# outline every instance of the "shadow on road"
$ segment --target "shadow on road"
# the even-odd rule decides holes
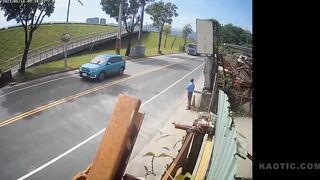
[[[185,60],[192,61],[203,62],[204,61],[204,57],[200,56],[182,56],[174,55],[170,55],[170,57],[175,58],[184,59]]]

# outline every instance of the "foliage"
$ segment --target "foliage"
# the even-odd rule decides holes
[[[163,28],[163,27],[166,23],[171,24],[172,22],[172,18],[178,16],[178,13],[175,11],[178,9],[176,5],[169,2],[167,3],[165,3],[162,1],[158,2],[155,2],[147,6],[145,12],[151,16],[150,19],[153,20],[153,26],[155,27],[159,30],[158,49],[158,53],[161,53],[160,49],[162,36]]]
[[[152,152],[149,152],[144,155],[143,156],[143,157],[147,157],[148,156],[152,157],[151,162],[151,171],[147,169],[149,168],[146,166],[144,166],[146,172],[145,176],[147,179],[147,176],[152,174],[152,175],[156,176],[156,174],[154,172],[154,159],[157,158],[169,157],[173,159],[175,158],[171,156],[164,153],[162,153],[158,155],[156,155],[156,154]]]
[[[186,24],[183,28],[182,32],[182,36],[184,39],[184,46],[185,46],[187,38],[193,31],[190,23],[188,24]]]
[[[170,24],[165,24],[164,27],[164,35],[166,35],[166,36],[171,34],[171,30],[172,28]]]
[[[127,32],[131,35],[135,27],[139,24],[140,20],[140,16],[138,12],[140,5],[140,0],[124,0],[122,12],[122,22]],[[118,23],[119,13],[119,0],[101,0],[102,10],[112,18],[114,18]],[[131,43],[131,39],[129,39],[129,42],[127,48],[126,55],[128,56],[130,53]]]
[[[167,38],[169,34],[170,36],[171,32],[171,28],[172,28],[170,24],[165,24],[164,27],[164,34],[166,38],[165,37],[164,48],[166,47]]]
[[[232,24],[227,24],[223,26],[218,20],[212,18],[213,19],[209,19],[212,20],[214,27],[214,36],[216,37],[215,40],[214,44],[219,48],[219,51],[221,51],[221,45],[224,43],[228,43],[237,45],[244,46],[252,48],[252,35],[250,31],[242,29],[241,27],[236,26]]]
[[[234,89],[233,82],[233,78],[229,76],[227,76],[226,78],[225,76],[226,83],[223,89],[222,87],[222,90],[226,93],[229,98],[230,108],[230,110],[236,113],[237,115],[242,114],[243,114],[243,109],[239,96],[238,97],[239,93]]]
[[[252,35],[250,31],[242,29],[241,27],[235,26],[232,24],[228,24],[222,27],[222,38],[224,43],[229,43],[243,46],[252,47]]]
[[[25,39],[24,43],[25,43],[24,51],[19,71],[23,74],[25,73],[25,67],[27,59],[28,52],[31,44],[34,31],[40,26],[45,16],[49,16],[53,13],[54,9],[54,5],[55,1],[53,0],[48,0],[44,1],[34,1],[30,2],[26,1],[25,2],[21,1],[22,2],[12,3],[0,2],[0,9],[4,11],[4,15],[7,17],[7,21],[14,19],[18,22],[16,23],[21,23],[23,27],[24,31]]]
[[[150,15],[151,16],[150,19],[153,20],[153,26],[157,28],[160,31],[163,27],[165,23],[171,24],[172,22],[172,17],[177,17],[178,15],[179,14],[175,11],[178,9],[176,5],[169,2],[169,3],[164,4],[163,0],[159,2],[155,2],[151,4],[146,7],[146,13]]]

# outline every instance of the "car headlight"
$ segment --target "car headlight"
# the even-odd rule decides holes
[[[91,69],[90,72],[94,72],[98,70],[98,68],[94,68],[96,69]]]

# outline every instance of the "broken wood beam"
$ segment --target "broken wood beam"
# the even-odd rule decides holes
[[[170,165],[168,169],[165,172],[161,179],[162,180],[170,180],[175,177],[175,175],[178,169],[184,164],[187,157],[187,156],[190,146],[193,135],[194,137],[194,132],[188,132],[181,148],[178,153],[176,157]]]
[[[201,133],[214,134],[215,130],[214,127],[210,127],[209,124],[200,123],[196,122],[195,123],[194,121],[193,126],[183,124],[173,123],[173,124],[177,130],[178,129],[185,130],[191,132],[197,132]]]
[[[141,104],[141,101],[130,96],[120,95],[117,103],[114,109],[107,127],[98,150],[95,158],[88,172],[86,180],[102,180],[107,179],[118,180],[122,179],[128,160],[130,156],[137,136],[140,129],[144,114],[138,112]]]

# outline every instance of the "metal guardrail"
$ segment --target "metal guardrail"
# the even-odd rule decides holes
[[[60,54],[64,52],[64,43],[59,41],[58,41],[29,51],[26,64],[26,68],[47,59]],[[97,32],[88,34],[71,39],[67,44],[67,47],[68,51],[97,41],[103,40],[117,36],[117,32],[108,32],[105,31],[101,32]],[[1,70],[4,72],[10,70],[11,70],[12,74],[13,74],[17,73],[20,66],[23,54],[19,55],[9,59],[4,62],[4,65]],[[122,30],[121,35],[122,36],[126,36],[127,34],[126,30]],[[133,33],[137,33],[136,29]]]
[[[252,48],[250,48],[246,47],[233,44],[228,43],[224,43],[223,46],[235,49],[239,51],[240,51],[250,54],[252,57]]]

